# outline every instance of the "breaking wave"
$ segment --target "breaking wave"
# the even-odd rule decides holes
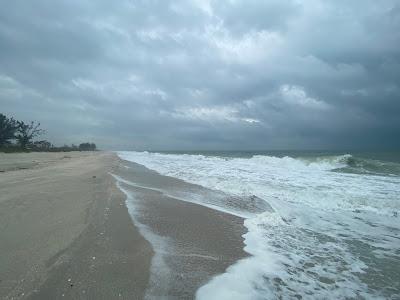
[[[397,214],[400,209],[400,164],[349,155],[327,156],[282,157],[263,155],[255,155],[248,157],[235,157],[231,155],[171,154],[140,152],[118,152],[121,158],[141,164],[164,175],[174,177],[234,196],[235,201],[247,202],[255,198],[267,202],[271,210],[262,211],[248,210],[249,205],[237,205],[245,219],[244,224],[249,231],[245,235],[245,249],[252,257],[241,260],[198,290],[197,299],[224,299],[311,298],[315,299],[334,298],[389,298],[400,293],[400,278],[395,276],[395,266],[400,263],[400,252],[398,248],[400,229]],[[215,204],[216,209],[227,211],[232,208],[221,202]]]

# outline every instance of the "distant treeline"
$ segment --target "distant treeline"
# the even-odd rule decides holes
[[[95,143],[82,143],[77,146],[73,144],[71,146],[65,145],[61,147],[57,147],[45,140],[34,141],[36,138],[45,133],[45,130],[41,129],[39,122],[32,121],[28,123],[10,118],[0,113],[0,152],[13,152],[30,151],[53,152],[85,151],[93,151],[97,150]]]

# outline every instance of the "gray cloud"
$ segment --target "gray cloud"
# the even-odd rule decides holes
[[[0,111],[24,120],[40,120],[48,132],[46,137],[57,144],[92,140],[105,149],[235,149],[400,147],[400,121],[400,6],[397,1],[324,1],[320,0],[296,1],[246,1],[242,0],[142,1],[61,1],[39,0],[34,2],[8,1],[0,13]]]

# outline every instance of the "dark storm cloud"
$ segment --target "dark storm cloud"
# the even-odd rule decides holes
[[[221,1],[203,0],[181,1],[61,1],[40,0],[36,1],[7,1],[0,12],[0,111],[18,118],[40,120],[48,132],[48,138],[57,143],[92,140],[105,148],[168,149],[210,149],[396,147],[400,146],[400,29],[400,6],[397,1],[323,1],[317,0]]]

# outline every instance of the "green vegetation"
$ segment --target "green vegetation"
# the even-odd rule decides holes
[[[22,121],[17,121],[17,132],[14,138],[18,141],[17,142],[22,149],[27,149],[29,145],[31,145],[34,138],[43,134],[44,130],[40,129],[40,123],[37,123],[33,121],[27,124]]]
[[[70,146],[66,145],[59,147],[54,146],[54,145],[46,140],[34,141],[34,139],[44,134],[45,130],[41,129],[39,122],[32,121],[27,123],[10,118],[0,113],[0,152],[28,152],[32,151],[47,152],[59,152],[82,151],[96,151],[97,149],[95,143],[82,143],[78,146],[73,144]]]
[[[79,150],[82,151],[95,151],[96,149],[96,145],[93,143],[83,143],[79,145]]]
[[[16,132],[17,128],[18,128],[17,123],[13,118],[8,118],[4,115],[0,113],[0,147],[11,144],[11,139],[12,141],[15,137]]]

